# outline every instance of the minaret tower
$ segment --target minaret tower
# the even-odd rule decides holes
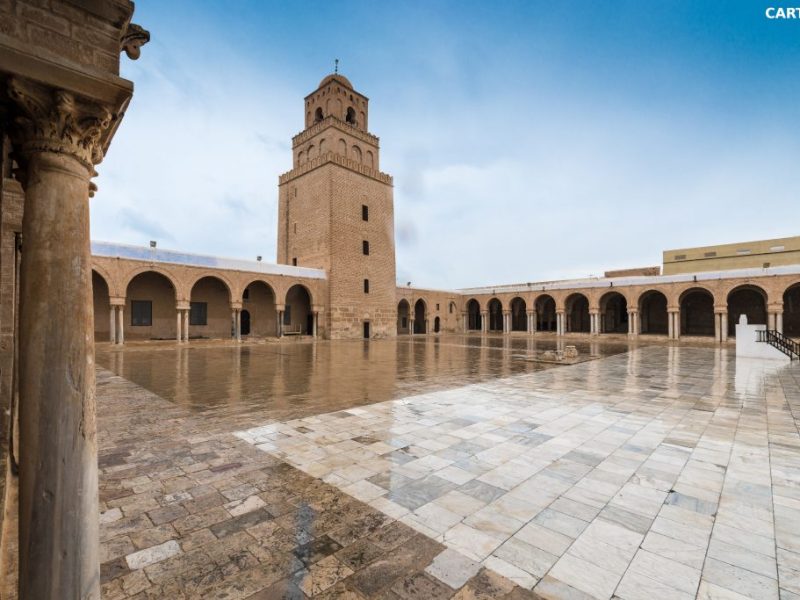
[[[395,295],[396,291],[392,177],[379,171],[379,139],[368,132],[368,98],[356,91],[348,79],[337,72],[324,78],[316,90],[304,99],[305,130],[293,138],[293,169],[279,177],[278,263],[325,269],[328,275],[328,299],[314,299],[315,304],[326,304],[321,318],[326,336],[332,338],[387,337],[396,335]]]

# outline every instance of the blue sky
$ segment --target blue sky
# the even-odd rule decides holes
[[[135,63],[123,57],[123,75],[135,81],[135,97],[96,180],[101,191],[92,201],[92,238],[145,245],[155,238],[161,247],[233,257],[275,259],[278,175],[291,168],[290,139],[303,127],[303,99],[340,58],[340,69],[370,101],[370,130],[381,138],[381,168],[394,176],[398,280],[428,287],[451,288],[597,275],[608,269],[659,264],[664,249],[800,234],[800,21],[769,21],[764,8],[788,4],[775,1],[571,2],[220,2],[139,0],[134,20],[151,31],[152,39]]]

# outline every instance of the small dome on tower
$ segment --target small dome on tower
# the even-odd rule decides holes
[[[334,73],[325,77],[319,84],[318,88],[322,87],[332,80],[337,80],[348,88],[352,90],[354,89],[350,81],[340,73]]]

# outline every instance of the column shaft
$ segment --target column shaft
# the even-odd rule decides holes
[[[110,319],[109,323],[110,327],[110,341],[113,345],[116,341],[116,307],[111,304],[109,313],[110,315]]]
[[[182,315],[180,309],[176,309],[176,341],[181,344],[182,340],[182,335],[181,331],[182,327]]]
[[[124,306],[117,306],[117,344],[124,344]]]
[[[183,313],[183,328],[184,342],[188,343],[189,339],[189,310],[184,308]]]
[[[779,333],[783,333],[783,312],[781,311],[776,314],[776,329]]]
[[[38,151],[29,157],[23,229],[25,248],[22,254],[19,329],[19,444],[21,449],[19,479],[19,597],[25,599],[81,598],[100,599],[97,444],[96,435],[93,315],[89,221],[89,170],[70,155]]]

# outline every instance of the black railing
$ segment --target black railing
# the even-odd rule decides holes
[[[800,359],[800,343],[794,341],[783,334],[775,330],[757,330],[757,342],[764,342],[776,348],[791,358],[791,360],[796,359]]]

